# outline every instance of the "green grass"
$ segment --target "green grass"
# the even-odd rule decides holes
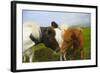
[[[90,59],[91,57],[91,29],[89,28],[85,28],[83,29],[84,41],[84,59]]]
[[[53,60],[57,61],[59,57],[56,55],[54,51],[49,48],[48,48],[42,43],[40,44],[39,44],[36,46],[32,48],[34,53],[33,61],[42,61],[40,62],[44,61],[42,62],[47,61],[55,61]]]
[[[46,47],[43,43],[41,43],[37,45],[32,47],[33,48],[31,48],[34,55],[32,61],[35,62],[44,62],[47,61],[45,62],[52,61],[59,61],[60,59],[60,54],[55,52],[51,49]],[[84,54],[84,59],[90,59],[91,57],[91,51],[90,53],[91,49],[91,31],[89,27],[87,27],[83,28],[83,29],[82,33],[83,31],[84,41],[84,46],[83,50]],[[70,48],[68,55],[67,56],[68,60],[72,60],[71,59],[72,55],[71,57],[72,52],[71,54],[71,50]],[[24,62],[29,62],[29,58],[26,54],[26,61]],[[79,57],[75,60],[80,59],[79,56],[81,54],[77,54],[77,57]]]
[[[52,49],[48,48],[42,43],[39,44],[30,48],[30,50],[31,48],[34,55],[32,59],[33,62],[44,62],[47,61],[45,62],[50,61],[59,61],[59,55],[60,57],[59,53],[54,52]],[[28,63],[29,62],[29,58],[26,54],[25,58],[26,56],[26,61],[22,61],[25,63]]]

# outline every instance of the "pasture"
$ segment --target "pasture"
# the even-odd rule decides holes
[[[84,59],[90,59],[91,57],[91,51],[90,53],[91,49],[91,29],[88,27],[83,29],[84,39]]]
[[[60,60],[59,56],[60,58],[60,55],[58,51],[57,53],[51,49],[46,47],[43,43],[40,43],[36,45],[31,47],[30,49],[32,49],[32,53],[34,54],[32,58],[32,62],[44,62],[47,61],[45,62],[52,61],[59,61]],[[83,59],[90,59],[91,57],[91,51],[90,53],[91,49],[91,31],[89,27],[84,27],[82,31],[83,32],[84,40],[84,46],[83,51],[84,55],[83,53],[84,57]],[[71,50],[68,50],[69,53],[67,55],[67,60],[73,60],[71,59],[72,55]],[[28,55],[24,56],[26,57],[26,60],[22,62],[27,63],[29,62],[29,56]],[[74,60],[80,60],[80,58],[79,54],[77,54],[77,58]]]

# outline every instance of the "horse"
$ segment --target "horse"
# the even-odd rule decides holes
[[[64,60],[62,59],[67,60],[66,57],[66,56],[69,51],[67,50],[72,49],[72,58],[73,60],[76,59],[76,58],[79,52],[80,54],[80,58],[83,59],[83,52],[84,40],[82,30],[78,28],[69,28],[66,30],[64,30],[64,33],[62,37],[63,38],[63,42],[61,46],[60,51],[61,57],[60,55],[60,60]]]
[[[40,27],[38,24],[34,23],[30,22],[32,23],[29,22],[24,24],[23,25],[23,57],[25,61],[25,55],[27,54],[29,56],[30,60],[30,62],[32,62],[32,58],[34,54],[32,53],[32,49],[29,48],[40,43],[44,43],[45,46],[49,48],[50,48],[55,51],[59,49],[59,45],[55,38],[56,33],[55,32],[53,28],[55,25],[56,27],[56,24],[49,26],[51,27]],[[53,22],[51,23],[53,24]]]
[[[55,25],[54,29],[56,33],[56,36],[55,37],[59,45],[60,49],[59,48],[60,54],[60,60],[62,61],[63,60],[67,60],[66,57],[69,52],[70,51],[67,51],[71,49],[72,53],[71,52],[72,56],[72,59],[76,59],[77,55],[78,55],[77,52],[78,50],[79,52],[81,57],[79,58],[83,59],[83,53],[84,39],[82,31],[82,29],[77,27],[71,27],[70,25],[70,27],[66,25],[62,25],[59,27],[56,23],[56,27]]]

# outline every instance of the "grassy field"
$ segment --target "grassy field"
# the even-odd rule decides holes
[[[50,61],[59,61],[60,60],[60,56],[59,53],[54,52],[54,51],[49,48],[48,48],[42,43],[41,43],[37,45],[32,47],[33,48],[31,48],[34,55],[32,60],[34,61],[32,62],[44,62],[47,61],[45,62]],[[91,31],[89,27],[87,27],[83,28],[83,29],[82,33],[83,31],[84,41],[84,46],[83,50],[84,54],[84,59],[90,59],[91,57],[91,51],[90,53],[91,49]],[[26,61],[23,62],[29,62],[29,58],[26,54],[26,59],[27,57]],[[71,57],[70,52],[68,56],[67,54],[67,58],[69,58]],[[79,58],[78,58],[79,61],[81,59]],[[79,56],[79,55],[78,54],[78,56]],[[69,60],[70,59],[68,59],[68,60]],[[77,60],[77,59],[76,59],[76,60]]]
[[[84,59],[90,59],[91,57],[91,29],[89,28],[85,28],[83,29],[84,39]]]

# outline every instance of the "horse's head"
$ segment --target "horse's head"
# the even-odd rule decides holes
[[[52,27],[42,27],[42,38],[41,38],[43,43],[49,48],[50,48],[54,50],[60,49],[59,48],[59,47],[58,43],[55,38],[55,34],[56,36],[55,31]]]
[[[59,45],[56,39],[55,38],[56,34],[54,29],[50,27],[48,27],[46,32],[45,30],[46,35],[45,36],[45,40],[47,40],[46,45],[52,49],[56,51],[57,50],[59,49]]]

